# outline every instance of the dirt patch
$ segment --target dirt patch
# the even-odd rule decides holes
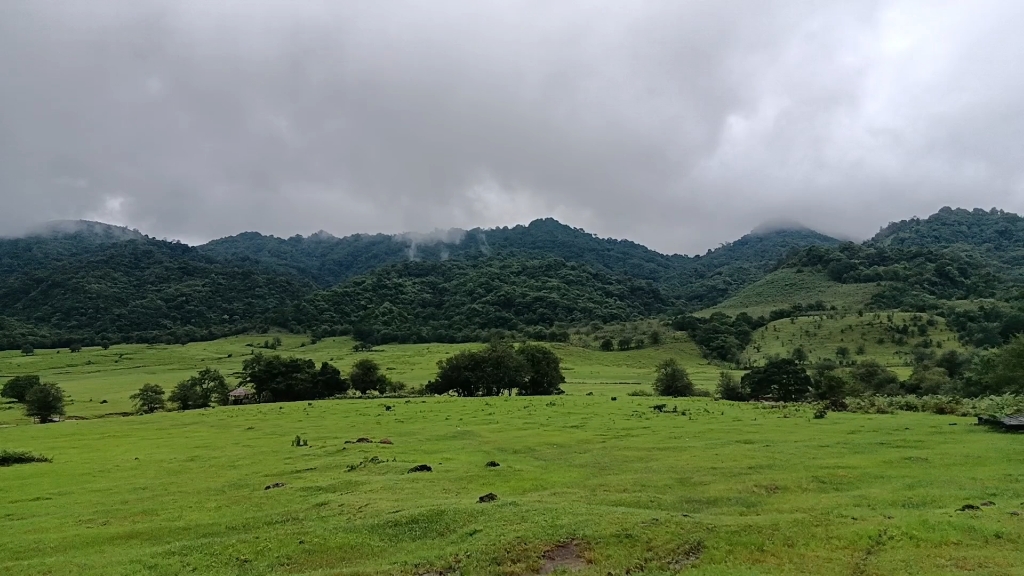
[[[992,501],[984,501],[986,502],[981,502],[979,506],[982,507],[992,507],[997,505]]]
[[[275,483],[265,486],[264,491],[283,487],[287,484],[280,482],[275,482]]]
[[[543,557],[544,561],[540,570],[537,574],[542,575],[552,574],[557,571],[568,572],[575,572],[585,567],[587,563],[580,544],[574,541],[570,541],[558,545],[545,552]]]
[[[432,467],[428,465],[424,464],[420,464],[409,469],[408,473],[432,472]]]
[[[383,438],[377,443],[382,444],[389,445],[393,445],[393,441],[388,438]]]
[[[489,493],[479,497],[478,503],[488,503],[493,502],[498,500],[499,498],[495,493]]]
[[[966,504],[957,509],[957,512],[976,511],[982,510],[979,506],[972,504]]]
[[[679,571],[689,567],[697,563],[703,555],[704,549],[703,541],[697,541],[683,547],[674,559],[669,562],[670,569],[674,571]]]

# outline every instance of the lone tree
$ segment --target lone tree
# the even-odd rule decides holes
[[[690,396],[694,395],[695,388],[686,371],[675,359],[670,358],[660,362],[656,368],[656,375],[654,385],[655,392],[660,396],[668,396],[677,397]]]
[[[69,347],[69,351],[72,353],[77,353],[81,352],[82,348],[81,344],[71,344]]]
[[[167,399],[176,404],[180,410],[204,408],[215,402],[222,405],[227,403],[229,388],[225,379],[218,370],[207,368],[202,370],[196,375],[178,383]]]
[[[845,346],[838,346],[835,353],[837,359],[841,361],[848,359],[850,356],[850,349]]]
[[[9,398],[21,403],[25,402],[28,393],[31,389],[40,384],[40,378],[36,375],[22,375],[9,379],[0,390],[0,397]]]
[[[21,352],[22,354],[27,356],[34,355],[34,349],[31,345],[26,345],[21,348]]]
[[[27,416],[37,419],[40,424],[48,423],[56,416],[65,415],[64,400],[64,391],[55,383],[42,383],[30,389],[25,400],[25,412]]]
[[[144,384],[137,392],[129,397],[134,403],[136,412],[147,414],[165,409],[166,404],[165,397],[165,391],[161,386],[154,384]]]
[[[721,371],[719,377],[717,388],[718,397],[723,400],[734,401],[746,401],[748,399],[741,386],[740,383],[732,373],[725,371]]]
[[[387,388],[388,380],[387,376],[381,372],[380,366],[373,360],[368,358],[363,358],[356,361],[353,365],[349,375],[349,380],[352,388],[361,393],[365,394],[372,390],[382,393],[386,392]]]
[[[762,399],[786,402],[793,402],[805,400],[810,392],[813,382],[807,371],[794,360],[789,358],[769,360],[764,366],[755,368],[743,376],[740,381],[743,391],[747,398],[753,400]]]
[[[808,355],[805,349],[801,346],[798,346],[792,350],[791,354],[791,358],[795,361],[800,364],[805,364],[808,360]]]

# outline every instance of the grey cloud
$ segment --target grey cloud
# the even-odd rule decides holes
[[[292,0],[95,0],[91,2],[8,0],[0,8],[0,232],[55,218],[93,217],[192,242],[251,229],[285,236],[322,229],[338,234],[508,225],[550,215],[605,236],[627,237],[667,252],[702,252],[766,222],[789,218],[828,232],[862,238],[892,219],[928,214],[944,204],[1024,209],[1024,75],[1017,70],[1024,44],[1015,27],[1024,14],[1016,1],[986,1],[941,5],[926,1],[766,2],[343,2]]]

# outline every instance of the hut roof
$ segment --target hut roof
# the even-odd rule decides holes
[[[252,394],[252,391],[242,387],[240,387],[228,393],[228,397],[244,397]]]

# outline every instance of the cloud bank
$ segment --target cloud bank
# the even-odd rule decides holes
[[[199,241],[252,229],[286,236],[323,229],[337,235],[510,225],[549,215],[605,236],[627,237],[662,251],[694,253],[735,238],[765,221],[796,220],[825,232],[864,238],[890,220],[929,214],[944,205],[1024,210],[1024,38],[1016,28],[1024,19],[1024,3],[988,0],[966,3],[888,0],[843,2],[638,1],[634,2],[343,2],[303,0],[94,0],[90,2],[6,0],[0,11],[0,234],[53,218],[94,218],[138,228],[151,235]]]

